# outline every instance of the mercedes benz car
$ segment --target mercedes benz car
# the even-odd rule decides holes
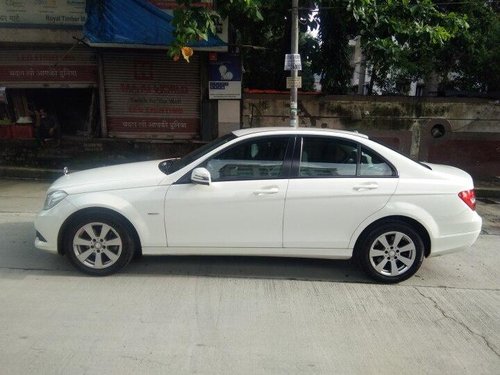
[[[36,247],[66,256],[77,269],[92,275],[109,275],[125,267],[135,254],[154,255],[225,255],[349,259],[354,257],[369,276],[378,281],[390,283],[403,281],[416,273],[424,259],[468,248],[475,242],[481,230],[482,220],[475,210],[475,192],[471,176],[455,167],[416,162],[358,133],[335,130],[303,128],[253,128],[238,130],[205,145],[183,158],[132,163],[87,170],[63,175],[50,186],[43,208],[36,218]]]

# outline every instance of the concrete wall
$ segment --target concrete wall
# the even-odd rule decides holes
[[[218,100],[218,136],[222,136],[240,128],[241,106],[241,100]]]
[[[477,179],[493,180],[500,175],[500,144],[499,103],[483,100],[430,99],[361,97],[334,97],[302,96],[299,101],[301,126],[327,127],[361,131],[372,138],[416,159],[454,165],[467,171]],[[42,147],[34,140],[0,139],[0,166],[11,166],[60,169],[65,166],[75,169],[81,169],[124,162],[181,156],[200,146],[201,142],[182,142],[124,139],[92,139],[76,138],[63,138],[60,145],[50,144]],[[242,127],[279,125],[288,126],[288,95],[247,95],[242,102]],[[232,103],[222,103],[218,121],[213,119],[208,125],[215,136],[217,128],[221,134],[239,126],[235,118],[239,106]]]
[[[301,95],[299,99],[299,106],[300,126],[347,129],[409,130],[416,125],[423,125],[429,120],[442,118],[449,121],[453,131],[499,132],[500,106],[498,101],[481,99],[439,98],[404,97],[358,96],[335,96]],[[288,125],[289,107],[289,95],[246,94],[244,98],[242,122],[244,126],[249,127],[253,126]]]
[[[355,96],[335,96],[301,95],[299,99],[300,126],[309,127],[357,130],[415,159],[454,165],[467,171],[476,178],[485,179],[493,179],[500,174],[500,105],[498,101],[483,99],[401,97]],[[242,119],[243,127],[276,126],[289,126],[289,95],[246,94],[243,102]]]

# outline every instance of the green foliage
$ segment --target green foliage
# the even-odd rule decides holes
[[[268,0],[262,7],[263,20],[251,20],[231,17],[232,32],[236,45],[241,46],[240,51],[245,69],[244,82],[244,87],[264,89],[285,90],[286,78],[290,73],[283,70],[285,53],[290,53],[291,35],[291,23],[290,2],[281,0]],[[313,61],[317,59],[319,48],[317,40],[305,33],[308,26],[307,11],[301,11],[299,27],[301,30],[299,40],[299,49],[301,53],[303,69],[301,73],[303,84],[303,90],[312,90],[314,82],[313,73]]]
[[[451,12],[441,12],[431,0],[390,0],[386,1],[364,0],[350,0],[349,8],[352,12],[357,24],[358,33],[361,37],[363,52],[365,57],[372,67],[370,89],[376,84],[381,87],[390,87],[387,77],[404,85],[404,80],[408,81],[429,76],[435,69],[435,52],[444,47],[454,36],[468,28],[465,16]]]
[[[439,6],[445,11],[466,15],[469,28],[458,33],[450,41],[445,48],[440,49],[436,54],[436,70],[442,77],[441,90],[448,90],[490,92],[500,92],[500,20],[498,12],[498,5],[479,0],[460,0]]]
[[[207,40],[210,34],[215,34],[216,30],[216,25],[229,15],[239,15],[247,18],[251,20],[263,20],[260,10],[261,6],[261,0],[231,0],[219,1],[217,4],[217,10],[212,10],[204,6],[200,6],[198,0],[176,0],[179,7],[174,10],[173,26],[175,26],[174,37],[175,35],[175,41],[169,50],[170,57],[179,56],[182,48],[197,40]]]
[[[348,44],[349,39],[360,36],[364,56],[371,72],[370,90],[375,84],[386,92],[405,93],[410,82],[437,74],[441,79],[443,89],[486,91],[498,91],[500,87],[500,31],[497,2],[483,0],[300,0],[300,51],[303,62],[303,87],[312,88],[313,73],[321,73],[323,92],[341,94],[351,92],[350,82],[353,70],[352,62],[352,49]],[[230,16],[230,32],[233,42],[240,47],[245,69],[244,86],[265,89],[284,89],[286,74],[283,70],[284,54],[290,51],[290,0],[218,0],[215,10],[194,6],[197,0],[176,0],[182,7],[174,12],[174,24],[177,28],[175,44],[170,52],[172,56],[179,55],[180,48],[194,40],[207,39],[209,34],[214,32],[216,22]],[[306,32],[308,28],[318,30],[319,41]]]
[[[318,2],[319,12],[313,17],[319,27],[319,31],[318,35],[321,41],[318,59],[314,63],[315,70],[320,73],[321,77],[322,90],[324,93],[337,94],[346,94],[350,91],[351,79],[353,71],[353,66],[351,66],[352,49],[348,43],[350,37],[355,36],[356,32],[355,22],[352,13],[348,9],[348,0],[330,1],[322,1]]]
[[[284,55],[290,51],[290,14],[291,1],[285,0],[217,0],[215,11],[195,6],[196,0],[176,0],[182,6],[175,11],[173,24],[176,28],[176,42],[169,51],[172,57],[180,55],[180,49],[194,40],[205,39],[210,32],[214,32],[215,24],[226,17],[230,17],[230,33],[232,42],[240,51],[245,71],[243,85],[247,87],[263,89],[285,89],[286,77],[288,73],[283,70]],[[314,68],[313,61],[317,59],[319,48],[317,40],[305,33],[310,23],[307,10],[301,10],[301,17],[299,46],[302,56],[303,71],[301,72],[304,90],[312,90],[314,82],[313,73]],[[307,2],[301,0],[301,6]],[[307,4],[312,6],[312,0]],[[313,20],[312,27],[316,26]]]
[[[406,93],[411,81],[428,78],[436,73],[442,81],[441,89],[499,92],[500,88],[500,31],[497,3],[483,0],[448,0],[444,1],[418,0],[389,0],[385,1],[365,0],[323,0],[318,2],[321,27],[322,51],[320,65],[323,76],[323,87],[326,92],[343,93],[348,89],[348,80],[350,76],[349,52],[346,48],[348,36],[360,35],[364,56],[371,69],[370,90],[376,83],[385,93]]]
[[[289,31],[290,27],[289,6],[288,2],[277,0],[269,0],[262,7],[262,20],[256,19],[250,19],[244,14],[231,16],[230,33],[234,44],[248,46],[240,49],[245,73],[243,84],[246,87],[265,89],[284,89],[286,75],[283,69],[284,54],[290,50],[290,36]]]

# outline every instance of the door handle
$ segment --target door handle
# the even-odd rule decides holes
[[[368,184],[364,184],[355,186],[354,187],[353,189],[357,191],[369,190],[373,190],[378,188],[379,187],[377,183],[366,183]]]
[[[260,196],[263,195],[275,194],[279,192],[279,190],[277,187],[273,187],[271,188],[260,189],[255,191],[254,190],[254,195]]]

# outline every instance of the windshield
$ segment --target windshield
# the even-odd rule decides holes
[[[206,144],[183,157],[179,159],[170,159],[160,163],[159,167],[162,172],[166,174],[170,174],[175,172],[179,170],[188,165],[202,156],[207,153],[208,153],[222,145],[236,138],[235,134],[230,133],[207,144]]]

